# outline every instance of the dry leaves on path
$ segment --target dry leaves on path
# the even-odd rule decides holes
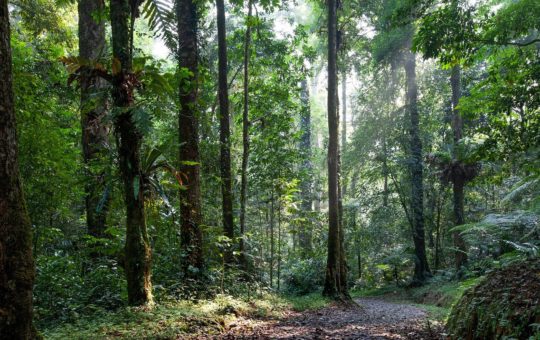
[[[345,308],[336,305],[332,305],[316,311],[302,312],[289,312],[282,318],[278,320],[261,320],[245,319],[229,326],[229,330],[225,333],[217,336],[209,336],[199,335],[194,339],[333,339],[443,339],[442,327],[428,322],[426,313],[422,309],[410,305],[387,302],[379,299],[364,298],[355,300],[359,307]]]

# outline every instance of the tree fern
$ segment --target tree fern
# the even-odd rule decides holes
[[[173,0],[144,0],[142,14],[148,20],[149,26],[156,36],[164,41],[167,47],[176,55],[178,50],[177,42],[176,21],[176,17]]]

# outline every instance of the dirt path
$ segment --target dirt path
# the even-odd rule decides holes
[[[299,313],[290,311],[283,319],[261,321],[245,320],[235,325],[231,325],[229,332],[218,337],[220,339],[441,339],[441,328],[431,323],[428,325],[426,312],[416,306],[388,302],[378,299],[366,299],[355,300],[361,307],[344,309],[336,306],[330,306],[317,311]]]

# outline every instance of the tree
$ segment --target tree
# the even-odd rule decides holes
[[[311,114],[309,92],[307,85],[307,80],[303,79],[301,83],[301,106],[300,129],[302,132],[300,143],[300,148],[303,153],[303,168],[306,172],[302,179],[301,185],[302,210],[305,214],[309,214],[312,209],[312,186],[313,188],[312,177],[313,167],[311,159],[312,155],[311,144]],[[307,229],[308,222],[304,222],[301,226],[299,232],[299,243],[303,256],[306,256],[312,249],[312,242],[311,231]]]
[[[331,297],[338,300],[346,300],[350,298],[347,291],[346,282],[341,281],[346,275],[346,266],[342,263],[344,258],[342,240],[340,223],[339,170],[339,113],[337,109],[337,16],[336,12],[337,8],[336,0],[328,0],[328,94],[327,98],[328,128],[329,133],[327,163],[328,161],[328,191],[329,219],[327,263],[323,295]]]
[[[221,180],[222,202],[222,212],[224,235],[232,241],[234,238],[234,227],[232,193],[231,153],[230,127],[229,105],[227,71],[228,67],[227,62],[227,53],[224,0],[216,0],[218,40],[218,83],[220,122],[220,160]],[[226,249],[224,256],[225,263],[231,264],[233,260],[231,249]]]
[[[120,173],[124,188],[124,197],[126,208],[125,270],[128,287],[128,301],[130,305],[148,305],[153,304],[151,276],[151,251],[148,238],[145,213],[140,153],[142,135],[135,122],[133,109],[135,104],[134,91],[138,81],[132,70],[132,53],[133,35],[129,25],[134,23],[137,8],[132,9],[129,0],[110,0],[110,14],[112,33],[113,59],[113,84],[112,95],[115,112],[115,131],[117,139]]]
[[[462,138],[463,122],[459,109],[457,109],[461,95],[461,69],[459,65],[452,67],[451,74],[452,104],[452,126],[454,137],[454,145],[453,162],[459,162],[457,152],[458,144]],[[456,226],[464,224],[464,195],[465,177],[457,175],[453,179],[453,201],[454,221]],[[460,269],[467,261],[466,245],[463,237],[459,231],[455,231],[453,234],[454,247],[456,248],[455,261],[456,269]]]
[[[247,198],[248,181],[247,180],[247,173],[249,158],[249,128],[250,124],[249,117],[249,65],[251,34],[252,0],[248,0],[248,14],[246,22],[246,28],[244,46],[244,53],[243,57],[244,67],[243,101],[242,132],[243,149],[242,158],[241,183],[240,212],[240,261],[244,269],[247,269],[247,260],[245,252],[245,221]]]
[[[106,221],[109,203],[109,190],[106,186],[106,174],[102,169],[102,164],[108,150],[108,142],[109,126],[103,121],[107,112],[106,85],[105,80],[93,73],[91,65],[95,64],[100,57],[105,51],[105,23],[100,16],[105,9],[104,1],[86,0],[80,0],[78,4],[79,22],[79,55],[81,59],[80,63],[88,65],[80,70],[81,104],[81,117],[83,157],[88,178],[85,188],[86,217],[88,234],[95,237],[103,237],[106,227]]]
[[[407,108],[410,121],[409,133],[410,135],[410,160],[409,164],[411,177],[411,216],[413,228],[413,238],[415,249],[415,266],[413,280],[413,284],[422,284],[430,274],[429,264],[426,256],[423,205],[423,197],[424,193],[423,186],[422,142],[420,138],[420,124],[417,102],[418,93],[416,81],[416,58],[414,53],[407,51],[405,57],[406,89]]]
[[[181,243],[185,253],[182,265],[182,269],[185,276],[194,278],[199,277],[203,269],[204,261],[202,248],[203,244],[201,226],[202,221],[200,175],[200,166],[197,98],[199,77],[198,76],[198,55],[197,44],[198,10],[196,4],[191,0],[178,0],[176,6],[178,25],[178,46],[183,47],[178,50],[178,61],[181,74],[181,79],[179,89],[180,102],[179,123],[179,148],[180,170],[185,180],[184,187],[180,191],[181,231]]]
[[[0,80],[0,136],[0,284],[0,337],[6,339],[32,339],[36,337],[32,324],[32,291],[35,273],[32,252],[32,228],[25,204],[19,172],[19,168],[16,123],[15,119],[10,38],[9,10],[7,0],[1,0],[0,5]]]

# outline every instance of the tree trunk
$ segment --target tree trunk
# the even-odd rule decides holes
[[[180,163],[179,170],[183,174],[185,190],[180,190],[181,236],[181,243],[184,254],[182,264],[182,271],[185,277],[196,280],[200,278],[203,270],[204,263],[201,226],[202,222],[200,178],[199,129],[197,95],[198,97],[198,53],[197,44],[198,16],[197,7],[193,0],[177,0],[176,9],[177,10],[179,46],[183,47],[179,49],[178,62],[180,68],[189,70],[192,75],[181,80],[179,88],[180,107],[179,118],[179,157]]]
[[[301,186],[301,190],[302,204],[301,202],[302,211],[306,216],[310,214],[312,210],[312,185],[313,187],[312,178],[311,145],[311,114],[309,98],[309,94],[307,86],[307,80],[303,80],[301,83],[301,100],[302,106],[300,126],[302,133],[300,144],[300,148],[303,153],[303,168],[306,172],[305,176],[302,179]],[[312,252],[312,245],[311,230],[308,228],[309,222],[303,224],[300,228],[298,237],[301,250],[302,257],[306,257]]]
[[[342,99],[341,103],[342,109],[342,131],[341,142],[342,154],[345,149],[347,142],[347,125],[346,121],[347,117],[347,105],[346,100],[347,96],[346,83],[346,78],[347,74],[345,70],[343,70],[342,73],[342,78],[341,82],[342,88]]]
[[[327,99],[328,121],[329,136],[327,161],[328,163],[329,229],[328,234],[328,245],[327,264],[323,294],[338,300],[343,300],[347,299],[347,291],[342,291],[345,286],[341,281],[343,276],[342,273],[343,266],[341,264],[343,246],[341,244],[339,206],[339,122],[337,107],[337,67],[336,63],[337,57],[336,43],[337,33],[336,0],[328,0],[328,94]]]
[[[233,243],[234,237],[233,205],[232,202],[232,182],[231,167],[230,144],[230,128],[229,105],[227,75],[227,51],[226,38],[225,15],[224,0],[216,0],[218,41],[219,100],[220,122],[220,160],[221,178],[222,200],[222,213],[224,233]],[[229,248],[224,252],[225,262],[230,265],[233,263],[232,249]]]
[[[246,22],[246,26],[244,52],[244,81],[243,98],[244,104],[242,121],[243,133],[242,131],[243,145],[241,183],[240,212],[240,242],[239,246],[240,250],[240,263],[243,269],[247,271],[248,267],[247,258],[245,252],[245,225],[247,196],[247,173],[249,157],[249,124],[250,126],[249,117],[249,64],[251,35],[251,26],[250,22],[252,14],[252,0],[248,0],[248,16]]]
[[[453,66],[451,73],[452,105],[453,109],[452,126],[454,137],[454,146],[453,163],[459,162],[456,152],[457,146],[462,137],[463,124],[461,115],[457,108],[461,95],[461,70],[459,66]],[[464,224],[464,192],[465,180],[459,176],[454,176],[453,187],[453,205],[454,219],[455,227]],[[454,246],[457,250],[455,253],[455,264],[457,271],[466,264],[467,260],[466,245],[463,236],[458,232],[453,232],[453,240]]]
[[[273,285],[273,277],[274,257],[274,247],[275,249],[274,242],[274,197],[273,190],[271,195],[270,214],[270,274],[270,286],[272,289]]]
[[[342,74],[342,78],[341,82],[342,86],[342,98],[341,102],[342,112],[342,119],[341,124],[342,128],[341,139],[341,148],[340,153],[342,156],[345,152],[345,150],[347,143],[347,128],[346,117],[347,117],[346,113],[347,109],[346,100],[347,95],[346,88],[346,72],[343,68]],[[340,188],[343,193],[339,197],[344,200],[347,192],[347,188],[346,183],[343,176],[341,176],[341,160],[340,163]],[[343,218],[343,215],[340,217]]]
[[[0,150],[0,298],[0,338],[7,339],[32,339],[36,337],[32,324],[32,291],[35,273],[32,252],[32,228],[25,204],[19,172],[16,120],[15,118],[10,39],[9,12],[6,0],[0,0]]]
[[[281,255],[282,257],[281,248],[281,195],[278,195],[278,218],[277,233],[278,231],[277,240],[277,272],[277,292],[279,293],[281,286],[280,287],[281,273]]]
[[[87,179],[85,187],[86,220],[88,234],[95,237],[105,237],[106,221],[109,205],[109,189],[106,182],[106,174],[103,167],[108,151],[109,138],[109,126],[103,121],[107,113],[106,81],[99,77],[91,74],[91,66],[85,68],[81,74],[80,84],[81,90],[81,117],[83,157]],[[95,20],[95,14],[103,12],[105,7],[104,1],[86,0],[79,0],[78,6],[79,20],[79,54],[83,61],[93,65],[105,51],[105,24],[103,20]]]
[[[115,61],[119,62],[120,69],[113,75],[113,85],[112,96],[114,105],[120,113],[115,117],[115,131],[117,139],[120,172],[124,187],[124,193],[126,208],[125,270],[128,287],[128,301],[130,305],[153,304],[151,277],[151,250],[149,245],[146,225],[141,166],[140,161],[140,149],[142,141],[142,135],[138,130],[133,119],[132,110],[134,103],[134,86],[137,80],[132,71],[132,62],[130,32],[129,24],[131,9],[129,0],[111,0],[110,7],[110,14],[112,33],[113,56]]]
[[[383,205],[384,207],[388,207],[388,198],[389,194],[388,185],[388,177],[389,173],[388,166],[388,150],[386,137],[384,134],[382,137],[383,159],[382,167],[383,179]]]
[[[412,186],[411,191],[411,215],[413,227],[413,238],[416,254],[413,284],[422,284],[430,274],[429,265],[427,261],[425,246],[424,218],[423,209],[423,174],[422,143],[420,138],[419,115],[417,104],[416,65],[415,54],[411,52],[407,52],[405,63],[407,90],[406,88],[407,103],[410,119],[410,134],[411,140],[410,145],[411,159],[410,164],[411,182]]]

